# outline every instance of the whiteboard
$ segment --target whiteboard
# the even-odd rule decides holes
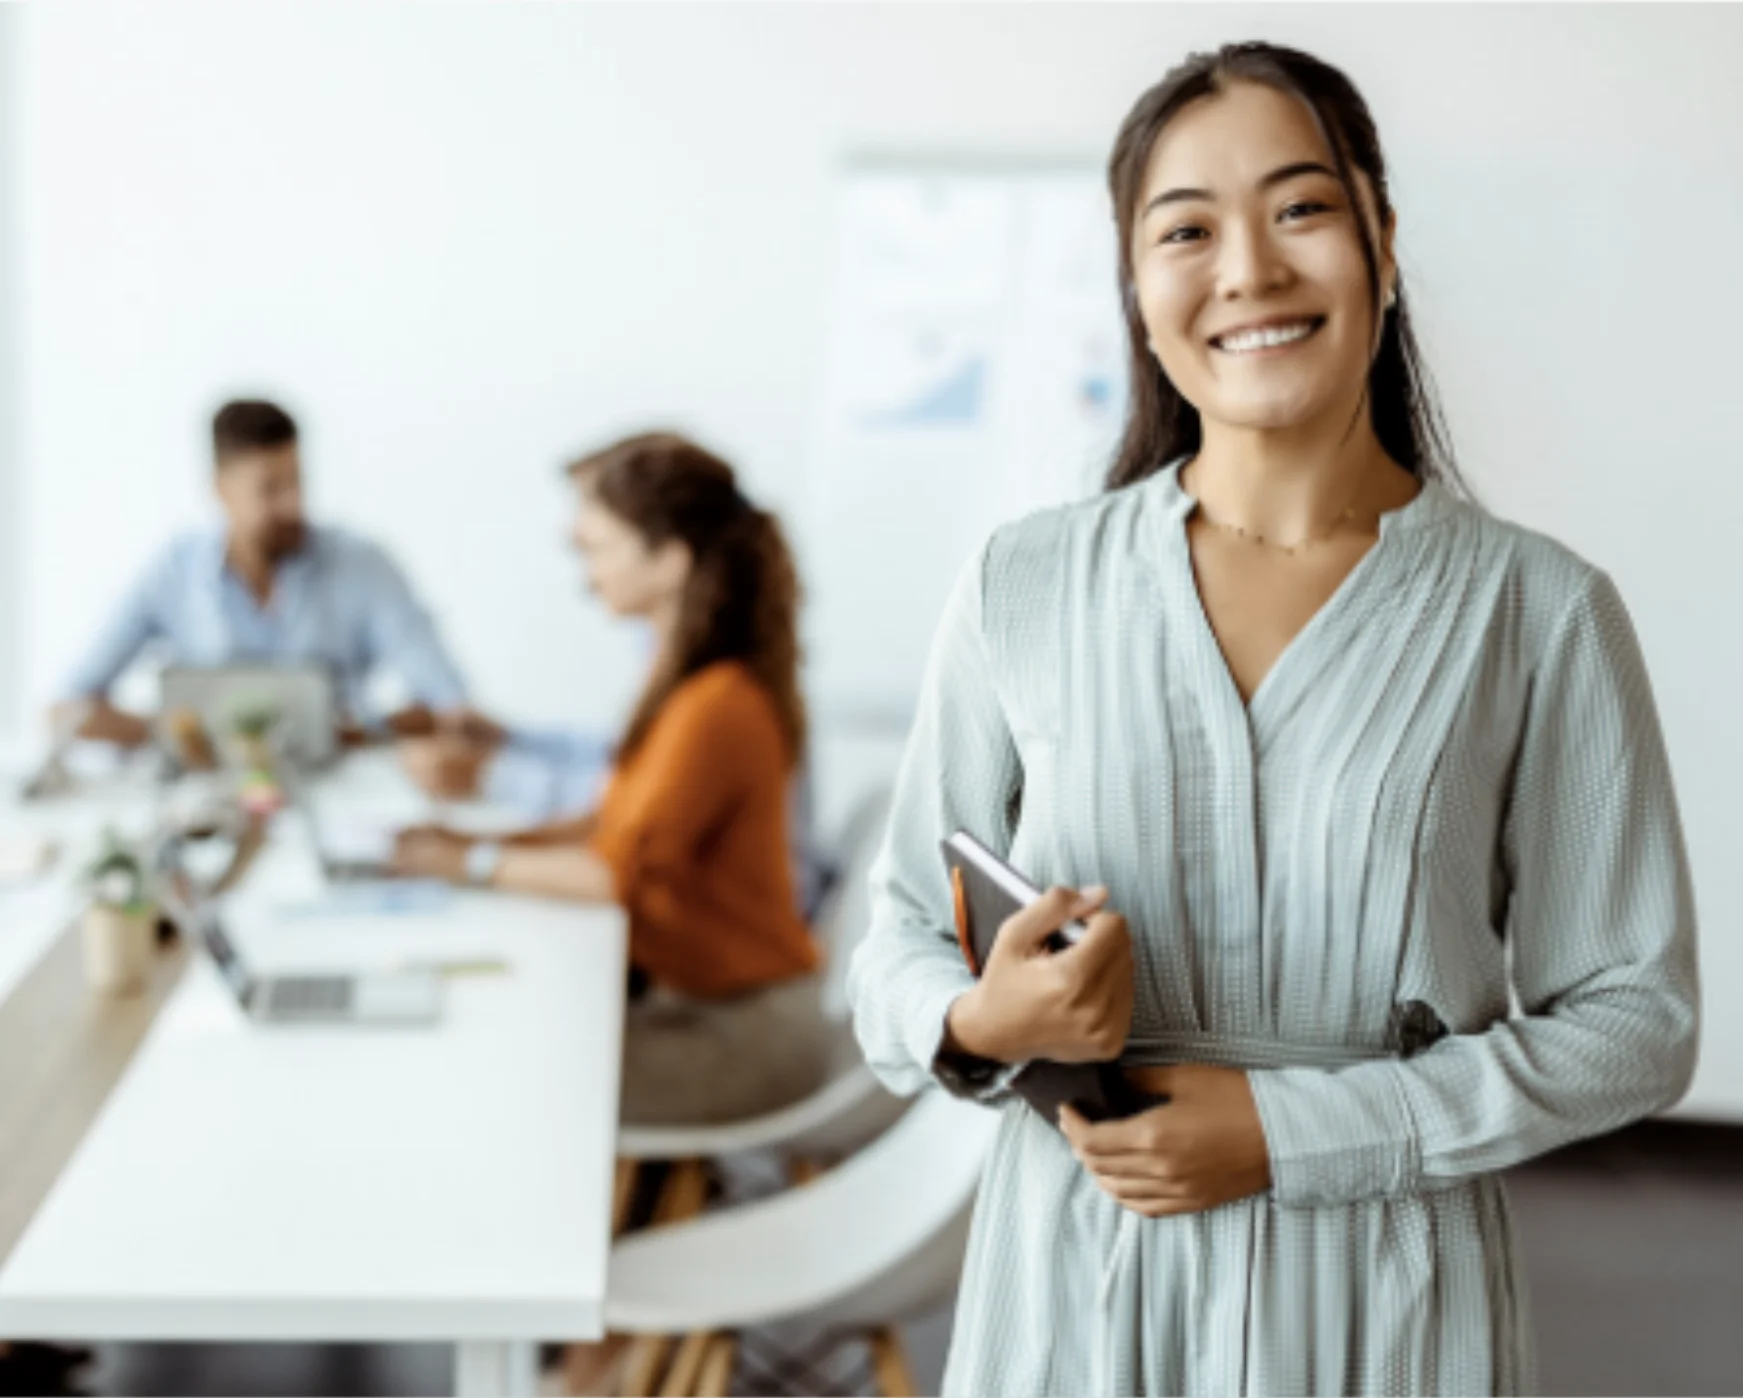
[[[930,639],[949,587],[979,542],[1001,521],[1094,492],[1116,442],[1125,404],[1124,333],[1116,288],[1116,234],[1099,162],[928,162],[863,156],[844,163],[837,184],[830,316],[807,539],[808,643],[812,686],[820,712],[838,721],[904,724],[913,710]]]

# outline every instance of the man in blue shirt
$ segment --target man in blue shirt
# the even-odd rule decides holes
[[[338,529],[311,525],[304,516],[297,429],[289,414],[268,401],[234,401],[219,410],[213,423],[216,492],[227,520],[224,532],[194,532],[176,539],[153,561],[67,682],[58,715],[82,705],[79,735],[133,746],[149,741],[150,723],[111,704],[109,689],[148,644],[158,643],[172,662],[195,665],[272,661],[322,661],[331,668],[349,724],[364,722],[364,689],[370,673],[379,664],[396,670],[415,704],[387,721],[401,731],[437,724],[501,735],[466,707],[466,686],[440,641],[435,625],[387,554],[378,546]]]

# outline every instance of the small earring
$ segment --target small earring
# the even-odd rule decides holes
[[[1397,299],[1397,291],[1395,286],[1388,288],[1384,300],[1384,305],[1385,309],[1390,310],[1396,305]]]

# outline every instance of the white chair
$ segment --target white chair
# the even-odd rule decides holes
[[[614,1198],[614,1233],[622,1230],[635,1194],[641,1162],[674,1162],[653,1215],[658,1224],[700,1213],[706,1193],[702,1162],[761,1152],[781,1157],[792,1181],[810,1180],[823,1163],[847,1154],[890,1128],[910,1105],[887,1091],[867,1068],[852,1033],[845,989],[847,965],[870,916],[869,874],[882,844],[892,794],[886,785],[867,794],[853,808],[837,843],[838,873],[813,925],[824,954],[823,1008],[836,1027],[830,1069],[820,1089],[783,1109],[751,1119],[714,1125],[620,1126],[617,1144],[618,1167]],[[732,1355],[700,1349],[720,1338],[699,1331],[686,1336],[672,1365],[667,1391],[725,1382]],[[668,1341],[646,1337],[628,1357],[627,1393],[648,1387],[667,1359]]]
[[[624,1236],[613,1249],[606,1299],[606,1324],[612,1330],[646,1336],[687,1336],[670,1363],[663,1394],[724,1393],[733,1355],[731,1333],[749,1326],[796,1319],[834,1329],[875,1331],[885,1338],[882,1352],[874,1345],[880,1386],[886,1394],[913,1390],[899,1351],[890,1348],[890,1325],[937,1305],[955,1286],[982,1167],[997,1126],[998,1113],[932,1090],[884,1134],[811,1183],[763,1199]],[[650,1391],[666,1356],[659,1354],[625,1392]]]
[[[815,930],[825,955],[823,998],[825,1010],[839,1027],[832,1068],[824,1085],[805,1099],[775,1112],[739,1122],[700,1126],[620,1126],[616,1151],[620,1161],[715,1159],[753,1151],[777,1151],[790,1157],[832,1156],[854,1148],[887,1127],[907,1106],[884,1089],[864,1065],[848,1023],[844,985],[848,960],[869,919],[869,874],[881,844],[890,802],[890,791],[883,787],[862,798],[846,822],[839,845],[840,872],[816,919]]]

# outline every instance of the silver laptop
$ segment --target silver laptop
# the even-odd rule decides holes
[[[338,708],[332,671],[319,661],[274,663],[236,663],[214,666],[169,665],[162,670],[159,718],[159,743],[168,743],[163,727],[169,713],[180,708],[197,713],[215,742],[220,742],[239,708],[268,705],[280,715],[272,738],[277,749],[295,766],[306,770],[324,767],[337,757]]]
[[[293,785],[291,789],[291,799],[302,816],[324,880],[329,885],[383,881],[401,877],[386,857],[374,858],[336,854],[316,809],[317,803],[305,790]]]
[[[284,1023],[344,1023],[398,1025],[430,1024],[440,1019],[444,998],[444,982],[437,972],[416,970],[374,973],[288,974],[255,977],[248,969],[211,908],[199,910],[200,937],[242,1009],[256,1020]]]

